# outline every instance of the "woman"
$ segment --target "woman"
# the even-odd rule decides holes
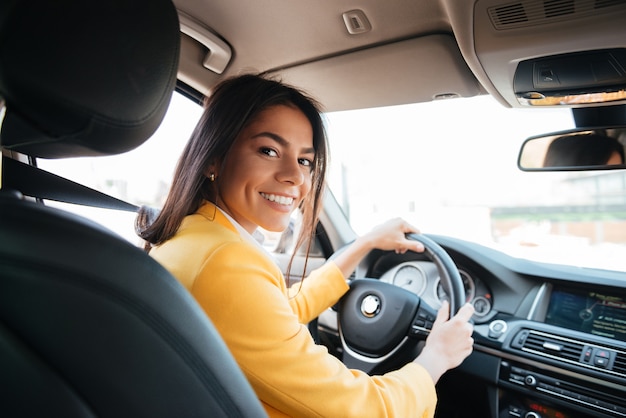
[[[548,147],[542,167],[573,167],[596,166],[619,165],[624,164],[624,146],[620,143],[618,139],[598,133],[590,133],[586,134],[564,135],[553,140]]]
[[[401,219],[394,219],[360,237],[336,258],[313,272],[291,293],[278,266],[253,237],[258,226],[273,232],[287,229],[292,211],[302,210],[303,226],[296,248],[313,237],[323,191],[327,159],[326,137],[318,105],[298,90],[275,81],[254,75],[245,75],[222,82],[206,102],[206,108],[179,161],[168,197],[158,217],[151,224],[145,212],[138,220],[138,230],[147,243],[151,255],[168,269],[195,297],[217,328],[270,416],[433,416],[436,402],[434,384],[445,371],[459,365],[472,349],[471,326],[468,322],[474,309],[467,304],[449,321],[447,305],[442,307],[421,355],[397,371],[374,377],[346,367],[323,347],[315,344],[305,324],[335,303],[349,289],[346,280],[362,258],[375,248],[403,253],[407,251],[424,251],[420,243],[406,239],[405,234],[420,232]]]

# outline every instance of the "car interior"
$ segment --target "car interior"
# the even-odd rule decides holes
[[[354,1],[150,0],[94,2],[71,0],[8,0],[0,4],[0,148],[0,416],[121,417],[267,416],[259,400],[208,317],[175,278],[143,251],[140,240],[128,240],[101,223],[54,203],[61,202],[134,215],[142,205],[159,206],[94,187],[87,182],[87,171],[72,179],[47,169],[48,164],[123,156],[152,142],[178,95],[198,108],[221,80],[244,73],[263,73],[304,89],[317,99],[330,116],[344,112],[491,97],[505,111],[539,112],[545,109],[566,109],[575,126],[531,135],[520,144],[517,161],[506,162],[527,175],[542,174],[568,175],[568,183],[598,184],[606,177],[617,190],[594,207],[612,222],[593,232],[612,244],[597,247],[619,266],[626,238],[626,3],[620,0],[520,0]],[[449,300],[455,313],[465,301],[474,304],[474,353],[437,383],[437,418],[626,418],[626,268],[588,267],[520,258],[472,240],[439,233],[410,235],[425,245],[425,253],[370,252],[349,279],[352,288],[340,302],[308,325],[313,338],[350,367],[372,374],[383,373],[409,361],[421,350],[441,300]],[[331,190],[326,195],[315,241],[308,252],[289,247],[292,228],[273,241],[273,256],[292,282],[339,253],[357,236],[357,219],[346,216],[346,205],[358,206],[361,201]],[[363,302],[371,295],[402,308],[364,320]],[[160,170],[159,161],[137,160],[120,169],[150,173]],[[501,216],[501,228],[520,207],[490,208],[490,217]],[[548,155],[558,142],[567,156],[582,155],[584,159],[549,160]],[[439,131],[445,136],[458,115],[442,114]],[[560,205],[568,220],[589,206]],[[610,159],[601,152],[601,138],[611,138]],[[502,141],[522,126],[507,126]],[[408,189],[414,182],[391,179]],[[461,176],[449,167],[444,176]],[[426,172],[419,175],[434,178],[443,174]],[[590,196],[600,190],[583,187]],[[478,146],[472,152],[490,154]],[[375,156],[377,148],[363,150]]]

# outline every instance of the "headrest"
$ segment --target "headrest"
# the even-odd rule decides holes
[[[176,80],[180,43],[180,30],[176,9],[170,0],[2,0],[0,6],[0,95],[5,99],[6,113],[0,133],[0,143],[3,147],[36,157],[53,158],[116,154],[128,151],[140,145],[151,136],[160,124],[169,104]]]

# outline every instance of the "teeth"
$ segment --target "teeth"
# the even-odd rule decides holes
[[[261,193],[262,196],[266,199],[270,201],[278,203],[284,205],[289,205],[293,204],[294,199],[289,197],[279,196],[272,194]]]

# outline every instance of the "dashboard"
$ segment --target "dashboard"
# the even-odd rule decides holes
[[[491,411],[480,418],[539,418],[626,417],[626,273],[548,264],[514,258],[490,248],[448,237],[430,235],[453,259],[461,274],[467,301],[474,304],[474,351],[460,367],[447,373],[439,384],[440,405],[463,405],[466,410]],[[373,251],[355,272],[355,278],[373,278],[396,285],[416,294],[435,310],[448,295],[440,282],[436,265],[421,254],[400,254]],[[454,416],[458,411],[442,412],[442,416]]]

